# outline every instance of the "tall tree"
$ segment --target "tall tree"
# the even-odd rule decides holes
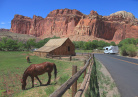
[[[34,48],[32,47],[35,47],[36,43],[35,39],[30,39],[26,42],[25,47],[27,50]]]

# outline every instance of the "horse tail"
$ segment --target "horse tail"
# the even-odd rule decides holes
[[[57,72],[57,68],[55,64],[54,65],[54,72],[55,78],[56,80]]]

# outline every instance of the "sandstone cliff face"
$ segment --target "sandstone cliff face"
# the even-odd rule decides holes
[[[15,15],[13,20],[11,22],[11,31],[16,33],[27,34],[38,36],[36,35],[39,34],[37,30],[40,25],[40,21],[45,19],[43,19],[43,18],[38,16],[38,17],[34,15],[33,18],[34,19],[32,19],[28,17],[19,15]]]
[[[33,19],[19,15],[15,15],[14,18],[11,22],[11,31],[16,33],[29,34],[34,35],[38,37],[42,35],[52,35],[50,34],[58,36],[64,35],[68,35],[72,34],[73,31],[75,26],[76,26],[79,21],[83,15],[82,13],[76,10],[62,9],[60,10],[55,10],[49,13],[47,17],[44,19],[41,17],[33,16]]]
[[[31,18],[19,15],[15,15],[13,20],[11,22],[11,31],[16,33],[29,34],[39,37],[44,38],[50,36],[58,36],[62,37],[63,36],[68,37],[74,35],[84,36],[88,36],[92,38],[94,37],[101,38],[108,40],[119,41],[126,38],[138,38],[138,21],[134,16],[133,14],[123,11],[118,12],[110,15],[111,16],[105,16],[97,15],[99,14],[95,11],[91,11],[89,15],[85,15],[77,10],[63,9],[59,9],[61,10],[55,10],[49,13],[46,18],[44,18],[37,16],[34,15],[32,19]]]

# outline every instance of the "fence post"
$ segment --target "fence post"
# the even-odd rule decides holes
[[[77,81],[75,81],[72,86],[72,97],[74,97],[77,91]],[[77,66],[74,66],[73,64],[72,69],[72,77],[76,72],[77,74]]]
[[[53,58],[53,53],[52,55],[52,60]]]
[[[61,55],[59,55],[59,59],[61,60]]]
[[[94,55],[93,53],[93,57],[94,59]]]
[[[86,74],[86,70],[85,68],[84,75],[84,79]],[[86,60],[84,60],[84,67],[86,63]]]
[[[70,54],[70,62],[72,60],[72,56]]]

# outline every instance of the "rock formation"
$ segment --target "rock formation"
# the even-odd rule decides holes
[[[28,34],[33,35],[37,37],[46,38],[44,37],[54,36],[67,37],[75,35],[84,36],[88,36],[92,38],[94,37],[106,39],[106,40],[119,41],[126,38],[138,38],[138,21],[134,16],[133,14],[125,11],[121,11],[114,13],[109,16],[102,16],[97,13],[97,12],[92,10],[89,15],[86,15],[77,10],[63,9],[58,9],[49,13],[46,18],[43,18],[39,16],[35,16],[35,14],[32,19],[28,17],[19,15],[15,15],[13,20],[11,22],[11,31],[17,33]]]

